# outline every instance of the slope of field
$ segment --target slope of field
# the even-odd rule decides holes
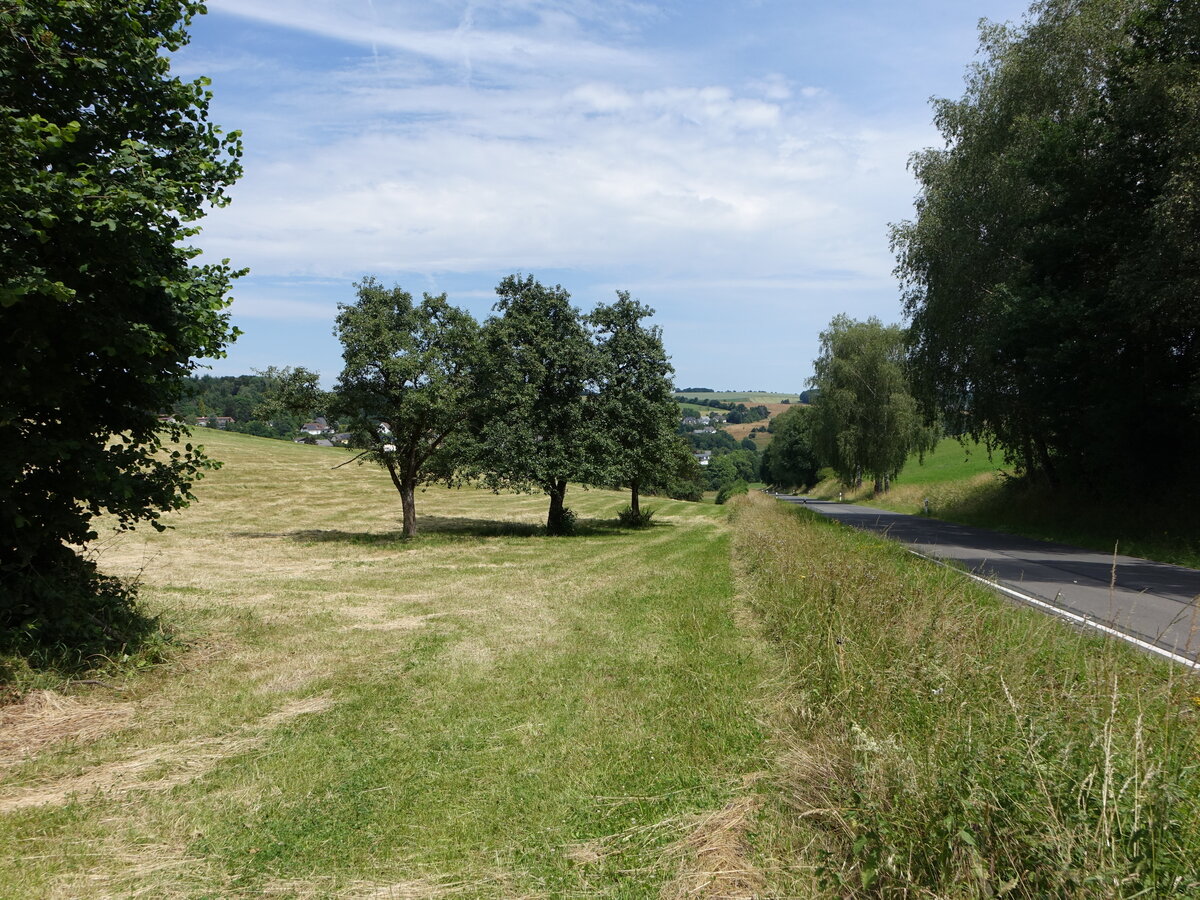
[[[708,392],[704,393],[690,392],[676,392],[674,396],[692,398],[711,399],[729,403],[743,403],[749,406],[760,404],[779,404],[786,399],[793,403],[799,403],[799,393],[755,392],[735,392]]]
[[[137,579],[185,644],[173,661],[104,687],[31,694],[0,713],[0,897],[607,898],[926,896],[1196,896],[1200,842],[1200,685],[1191,674],[1000,601],[977,586],[873,536],[854,534],[752,494],[727,507],[659,501],[655,528],[636,533],[613,526],[623,494],[572,490],[583,533],[571,539],[544,536],[545,498],[434,488],[419,495],[421,539],[401,539],[396,493],[377,468],[339,465],[348,452],[213,432],[204,436],[225,467],[198,485],[199,504],[172,517],[173,531],[105,537],[95,548],[105,568]]]
[[[1051,490],[1044,486],[1001,476],[1008,469],[998,454],[989,459],[985,446],[944,439],[922,465],[914,454],[887,493],[874,497],[869,482],[856,490],[846,489],[832,476],[814,488],[811,495],[826,499],[839,498],[910,514],[928,514],[947,520],[1035,538],[1058,541],[1103,552],[1122,553],[1190,567],[1200,567],[1200,512],[1183,491],[1176,495],[1156,495],[1131,491],[1121,497],[1078,488]]]
[[[842,496],[847,501],[861,502],[907,513],[923,512],[926,498],[942,507],[949,498],[967,494],[983,485],[993,483],[1004,465],[998,457],[990,457],[984,445],[971,442],[965,444],[954,438],[943,438],[931,452],[924,454],[923,461],[919,454],[912,454],[886,494],[878,497],[872,497],[872,484],[866,483],[857,490],[847,489],[832,475],[814,488],[812,495],[825,500]]]
[[[712,881],[711,847],[734,860],[749,798],[745,784],[762,766],[762,732],[756,714],[765,669],[754,644],[736,626],[724,509],[657,500],[656,527],[637,533],[613,526],[625,495],[573,489],[567,501],[579,513],[583,534],[575,538],[548,538],[542,530],[545,498],[434,488],[418,495],[420,540],[401,540],[399,499],[381,470],[344,463],[347,452],[216,432],[202,437],[224,467],[197,485],[198,504],[170,518],[173,530],[106,537],[95,548],[104,569],[141,580],[142,592],[190,646],[173,663],[105,689],[93,685],[72,695],[38,694],[0,711],[0,845],[0,897],[679,897]]]

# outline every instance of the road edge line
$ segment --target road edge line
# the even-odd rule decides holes
[[[977,582],[1027,604],[1041,609],[1085,627],[1091,628],[1153,653],[1173,662],[1180,664],[1189,669],[1200,669],[1200,659],[1192,659],[1178,654],[1085,616],[1057,606],[1044,600],[1014,589],[998,581],[950,565],[941,559],[918,552],[910,547],[905,547],[909,553],[965,576]]]

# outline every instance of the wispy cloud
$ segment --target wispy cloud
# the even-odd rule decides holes
[[[375,9],[368,1],[332,3],[315,0],[209,0],[210,9],[279,27],[294,29],[379,50],[388,49],[453,65],[474,66],[501,66],[540,71],[613,66],[626,67],[650,64],[644,57],[593,39],[583,29],[583,23],[603,20],[598,4],[574,4],[565,9],[550,3],[466,3],[453,22],[447,23],[447,15],[430,15],[430,8],[452,12],[439,4],[391,3]],[[636,9],[628,4],[614,4],[613,8]]]
[[[737,34],[707,34],[708,44],[692,40],[701,16],[733,21],[735,10],[723,4],[641,3],[628,0],[208,0],[229,41],[193,45],[179,61],[184,70],[215,74],[221,124],[246,130],[247,174],[233,190],[234,204],[209,216],[202,241],[208,253],[250,266],[254,275],[236,292],[238,316],[281,321],[330,321],[351,280],[370,272],[417,290],[452,283],[454,299],[484,308],[498,271],[552,271],[595,290],[628,287],[655,306],[701,357],[711,352],[714,312],[734,299],[745,310],[748,298],[812,342],[834,311],[894,316],[895,294],[885,224],[909,214],[914,187],[905,166],[908,153],[937,139],[924,112],[924,87],[914,109],[866,109],[830,79],[778,52],[769,33],[755,30],[748,45],[773,51],[771,62],[724,64],[719,51],[743,45]],[[879,46],[853,48],[891,73],[911,55],[898,39],[880,39]],[[792,34],[806,35],[804,15],[768,6],[735,11],[787,18]],[[754,327],[721,323],[720,341],[755,341]],[[810,40],[827,72],[837,51]],[[855,73],[854,84],[870,83],[871,74]]]
[[[556,86],[538,79],[484,89],[459,84],[413,85],[386,72],[355,69],[275,98],[281,108],[309,105],[326,136],[266,154],[236,190],[234,205],[210,220],[208,245],[221,255],[251,256],[251,265],[275,272],[333,275],[362,270],[459,272],[509,267],[635,266],[744,272],[788,266],[876,267],[884,243],[881,207],[903,208],[908,191],[897,192],[896,178],[917,135],[881,132],[822,99],[792,93],[781,79],[748,87],[723,85],[638,87],[589,78]],[[867,228],[878,237],[870,253],[862,253]]]

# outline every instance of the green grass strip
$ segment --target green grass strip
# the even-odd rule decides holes
[[[779,895],[845,897],[1079,897],[1196,896],[1200,886],[1200,685],[1194,676],[1114,642],[1084,634],[1031,610],[1011,606],[952,571],[917,559],[896,545],[753,495],[735,504],[735,550],[740,586],[788,669],[775,738],[779,760],[772,805],[763,813],[758,852],[763,859],[787,862],[774,871]]]

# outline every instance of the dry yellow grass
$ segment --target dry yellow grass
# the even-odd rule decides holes
[[[323,711],[333,704],[328,698],[311,698],[288,703],[270,714],[227,733],[211,737],[190,739],[141,749],[123,759],[90,768],[82,774],[55,778],[0,795],[0,813],[40,806],[63,804],[77,797],[138,791],[164,791],[202,776],[223,759],[246,752],[258,746],[270,731],[297,716]],[[162,773],[152,778],[142,778],[149,773]]]
[[[742,792],[720,809],[701,816],[689,833],[669,849],[668,853],[679,858],[679,875],[661,889],[662,900],[686,900],[690,898],[704,898],[708,900],[754,900],[764,895],[768,880],[755,863],[748,836],[762,799],[752,792],[753,784],[761,777],[756,774],[745,779]]]
[[[66,696],[52,691],[41,690],[32,692],[17,703],[0,708],[0,773],[26,758],[64,741],[90,742],[126,726],[133,714],[133,705],[128,703],[106,703]]]
[[[756,422],[725,425],[725,430],[732,436],[739,441],[750,435],[754,428],[768,425],[771,419],[795,407],[796,404],[768,403],[746,405],[765,405],[769,412],[768,419]]]

